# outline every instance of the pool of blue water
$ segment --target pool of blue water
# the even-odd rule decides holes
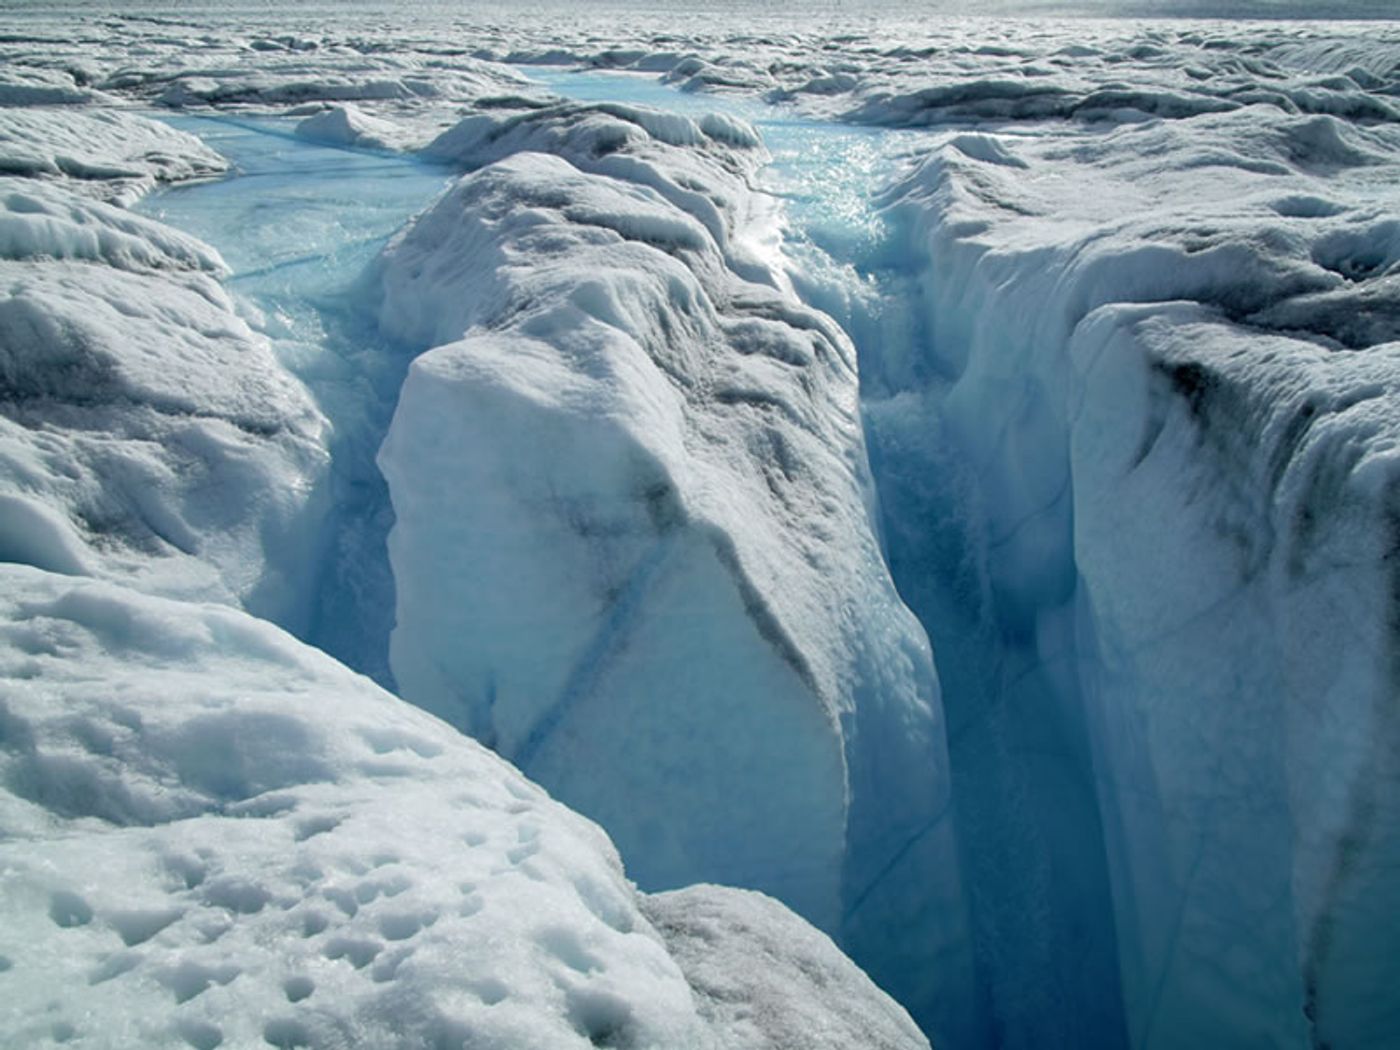
[[[195,135],[233,163],[232,177],[172,188],[147,199],[138,208],[215,245],[233,269],[232,285],[250,297],[300,300],[332,297],[356,276],[392,233],[436,195],[451,177],[449,170],[409,157],[315,144],[294,135],[295,118],[248,118],[176,115],[162,117],[167,123]]]

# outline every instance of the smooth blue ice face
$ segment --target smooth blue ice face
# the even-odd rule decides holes
[[[219,180],[173,188],[144,199],[138,209],[216,246],[233,271],[228,286],[250,310],[252,322],[268,336],[279,359],[304,382],[332,423],[333,507],[324,537],[318,605],[305,639],[384,684],[391,684],[386,645],[392,618],[393,587],[383,543],[392,519],[386,488],[374,462],[407,365],[407,354],[383,341],[373,318],[361,310],[356,292],[358,279],[388,238],[439,194],[454,173],[411,157],[315,144],[295,136],[293,119],[175,116],[162,119],[197,136],[233,162],[234,174]]]

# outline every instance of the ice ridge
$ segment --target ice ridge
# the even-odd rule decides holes
[[[962,913],[951,850],[937,688],[926,642],[890,586],[867,511],[868,487],[850,343],[830,319],[802,305],[746,233],[763,222],[765,205],[748,186],[764,155],[743,125],[662,114],[641,107],[574,103],[474,115],[441,137],[431,151],[478,167],[391,244],[381,261],[381,323],[390,335],[432,348],[414,361],[380,458],[396,513],[389,546],[399,597],[390,661],[403,694],[475,734],[611,830],[642,885],[661,889],[701,878],[767,890],[833,932],[869,967],[881,915],[907,907],[913,884],[940,900],[908,924],[906,983],[945,981],[934,961],[956,954]],[[962,1009],[957,993],[928,992],[951,1019]],[[543,632],[558,642],[548,654],[526,643]],[[645,745],[645,766],[627,759]]]

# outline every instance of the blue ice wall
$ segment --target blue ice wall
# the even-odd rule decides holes
[[[929,633],[944,694],[954,804],[970,905],[985,1037],[991,1046],[1116,1047],[1128,1042],[1120,996],[1113,903],[1078,669],[1081,645],[1074,616],[1077,597],[1066,443],[1034,382],[1011,383],[993,403],[956,407],[978,426],[962,429],[947,404],[962,347],[937,345],[926,323],[929,267],[896,215],[878,209],[870,194],[918,142],[917,137],[862,142],[843,131],[851,167],[859,171],[848,212],[821,204],[793,206],[795,277],[809,299],[841,319],[859,350],[863,412],[888,564],[902,596]],[[1018,463],[1014,500],[1005,490],[1008,480],[989,461],[1005,457]],[[1030,501],[1032,513],[1011,510]]]

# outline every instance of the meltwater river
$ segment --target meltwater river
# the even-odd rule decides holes
[[[170,188],[146,198],[137,208],[217,247],[233,272],[228,284],[285,366],[304,382],[334,426],[333,458],[337,508],[320,590],[320,607],[305,640],[391,687],[386,648],[394,600],[383,540],[392,519],[386,489],[373,460],[391,417],[410,351],[387,344],[362,302],[359,279],[390,236],[432,201],[457,173],[410,156],[319,144],[295,135],[298,118],[162,115],[163,120],[200,138],[234,165],[230,178]],[[540,85],[571,99],[639,103],[695,115],[722,109],[756,124],[774,156],[762,175],[762,188],[784,198],[798,283],[845,322],[859,324],[849,306],[859,300],[863,319],[879,301],[871,281],[833,259],[863,263],[876,255],[887,231],[870,200],[870,187],[882,183],[913,135],[804,120],[761,103],[684,94],[646,76],[541,67],[529,72]]]

